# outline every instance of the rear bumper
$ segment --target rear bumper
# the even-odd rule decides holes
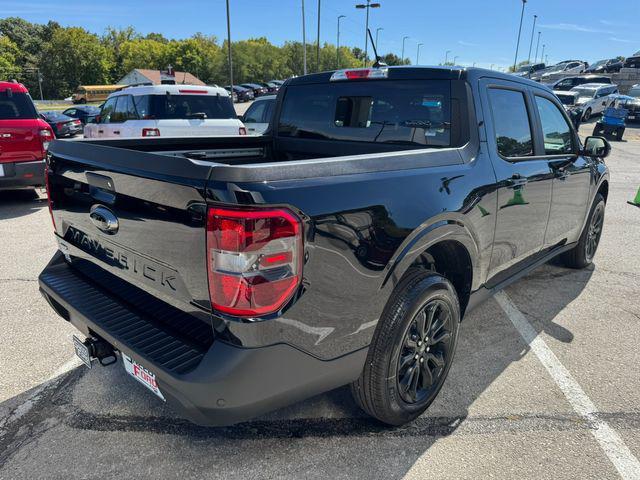
[[[366,358],[366,348],[331,361],[322,361],[285,344],[250,349],[234,347],[221,341],[214,341],[210,347],[204,349],[188,342],[174,332],[165,330],[152,318],[145,317],[124,301],[117,299],[71,267],[59,251],[39,277],[40,290],[56,312],[87,335],[97,335],[156,374],[158,385],[167,401],[182,415],[199,425],[218,426],[234,424],[346,384],[358,378]]]
[[[45,182],[44,177],[44,173],[45,163],[43,159],[38,161],[20,162],[15,162],[2,163],[4,176],[0,176],[0,190],[40,186],[44,186]]]

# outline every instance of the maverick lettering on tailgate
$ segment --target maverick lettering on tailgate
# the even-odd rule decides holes
[[[153,287],[163,292],[186,298],[189,298],[185,285],[176,271],[122,247],[102,239],[92,237],[74,227],[70,227],[65,236],[65,240],[84,252],[135,279]],[[65,243],[62,239],[58,241],[61,245]]]

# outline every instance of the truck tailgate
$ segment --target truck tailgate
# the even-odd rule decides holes
[[[69,263],[90,278],[105,272],[192,316],[211,326],[210,306],[205,259],[205,236],[206,208],[204,192],[210,167],[197,165],[184,158],[161,156],[84,142],[54,141],[49,149],[48,180],[56,238]],[[136,295],[129,295],[115,282],[99,282],[103,288],[110,288],[113,295],[135,302]]]

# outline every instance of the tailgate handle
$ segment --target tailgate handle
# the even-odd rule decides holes
[[[115,187],[113,179],[109,177],[91,172],[86,172],[87,183],[89,184],[90,196],[100,202],[112,205],[115,203]]]

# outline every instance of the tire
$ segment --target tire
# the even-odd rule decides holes
[[[616,140],[618,141],[622,141],[625,128],[618,128],[616,131]]]
[[[423,270],[416,270],[407,274],[405,279],[399,284],[388,302],[378,325],[368,352],[367,361],[359,378],[350,385],[355,402],[367,413],[385,424],[397,426],[412,421],[424,412],[434,400],[443,385],[453,360],[457,340],[460,317],[460,309],[458,297],[451,283],[441,275]]]
[[[587,121],[590,120],[592,112],[591,108],[588,108],[585,112],[584,114],[583,121]]]
[[[601,124],[599,123],[598,122],[594,128],[592,135],[595,136],[599,136],[603,135],[604,131]]]
[[[567,268],[582,269],[592,264],[601,237],[604,221],[605,205],[605,201],[602,195],[598,193],[595,198],[590,210],[588,219],[578,242],[576,246],[563,255],[562,262]]]

